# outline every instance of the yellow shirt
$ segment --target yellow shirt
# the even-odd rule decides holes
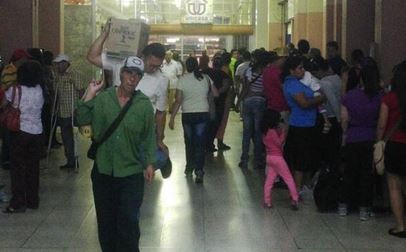
[[[1,87],[3,90],[7,90],[10,86],[15,85],[17,82],[17,68],[11,63],[7,65],[6,65],[3,70],[1,74],[1,80],[0,78]]]

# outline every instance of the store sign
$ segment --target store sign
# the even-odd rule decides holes
[[[213,19],[212,0],[185,0],[184,5],[185,11],[186,9],[186,14],[184,17],[183,23],[211,23]]]

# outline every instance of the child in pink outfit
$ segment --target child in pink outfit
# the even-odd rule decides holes
[[[298,210],[298,195],[295,183],[286,162],[283,157],[283,146],[286,136],[285,131],[279,126],[280,118],[280,114],[275,111],[267,110],[264,115],[263,120],[262,131],[264,135],[263,142],[266,148],[266,163],[268,171],[264,188],[264,205],[269,208],[272,207],[271,193],[274,182],[278,175],[282,178],[287,185],[290,193],[292,210]]]

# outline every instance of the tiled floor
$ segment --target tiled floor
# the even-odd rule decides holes
[[[307,196],[297,212],[290,210],[287,190],[278,189],[274,190],[274,209],[263,209],[261,203],[264,172],[251,169],[244,172],[237,166],[241,148],[241,124],[236,115],[232,114],[225,139],[226,143],[232,146],[232,151],[220,153],[208,158],[204,185],[197,185],[191,180],[184,177],[183,172],[185,164],[182,132],[179,115],[175,131],[166,130],[166,142],[170,149],[174,167],[173,175],[164,181],[158,172],[153,185],[147,185],[141,216],[141,250],[147,252],[165,251],[170,252],[209,252],[316,251],[406,251],[406,239],[399,239],[387,235],[387,230],[394,225],[391,214],[379,215],[367,222],[360,222],[356,214],[343,218],[333,214],[318,214],[311,199]],[[7,215],[0,213],[0,251],[100,251],[97,236],[97,228],[89,175],[91,163],[84,157],[89,143],[82,139],[80,146],[82,155],[79,173],[61,171],[57,166],[63,163],[62,148],[52,151],[49,168],[42,169],[40,194],[41,203],[39,210],[29,210],[24,214]],[[9,175],[1,169],[0,174],[0,181],[9,185]]]

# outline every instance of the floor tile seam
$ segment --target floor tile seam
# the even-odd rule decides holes
[[[204,188],[202,187],[200,191],[201,195],[199,196],[202,198],[202,202],[203,212],[202,210],[203,216],[203,235],[203,251],[207,251],[206,243],[207,241],[207,230],[206,223],[205,221],[207,216],[206,209],[206,196],[204,192],[205,192]]]
[[[339,243],[341,245],[343,249],[348,250],[348,248],[346,248],[339,238],[338,236],[326,221],[324,217],[323,219],[323,215],[321,218],[322,222],[328,229]]]
[[[278,207],[276,210],[281,219],[282,219],[283,223],[283,224],[289,233],[294,242],[295,243],[296,249],[300,249],[295,237],[293,235],[285,219],[281,214],[278,209]]]
[[[46,220],[49,216],[54,210],[56,207],[56,205],[52,207],[52,209],[47,216],[43,218],[43,219],[37,226],[31,234],[30,236],[25,239],[20,247],[20,248],[24,248],[24,247],[27,243],[34,235],[39,229],[41,225],[45,223]]]
[[[92,204],[87,211],[87,213],[84,217],[77,231],[77,232],[74,233],[72,237],[74,238],[72,239],[75,239],[81,230],[84,224],[84,222],[86,219],[87,218],[91,215],[92,209],[95,207],[94,204]]]

